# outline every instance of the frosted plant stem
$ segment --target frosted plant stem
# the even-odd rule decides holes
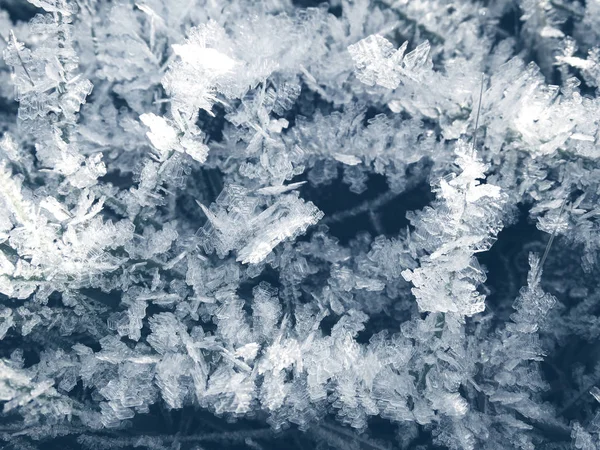
[[[319,427],[327,430],[355,440],[373,449],[378,450],[387,450],[386,448],[376,444],[357,435],[340,426],[325,422],[319,426]]]
[[[577,393],[577,395],[559,411],[558,416],[562,416],[566,412],[568,411],[574,406],[581,400],[585,394],[589,393],[590,389],[600,383],[600,377],[597,377],[583,389]]]
[[[473,137],[473,149],[477,148],[476,147],[477,141],[476,143],[478,131],[480,115],[482,103],[482,99],[484,87],[485,75],[486,74],[482,73],[481,78],[480,92],[479,95],[478,106],[476,116],[476,120],[474,132]]]
[[[558,230],[558,222],[555,227],[547,244],[534,279],[538,282],[542,272],[544,264],[547,258]],[[557,222],[560,220],[566,204],[568,196],[566,196],[561,205],[557,219]]]
[[[389,191],[373,199],[367,200],[364,202],[351,209],[330,215],[320,222],[326,224],[339,222],[361,214],[376,210],[392,200],[400,194]]]

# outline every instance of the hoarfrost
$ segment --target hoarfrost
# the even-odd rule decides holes
[[[600,437],[600,377],[598,301],[600,154],[598,149],[600,65],[598,2],[537,1],[343,0],[305,9],[303,1],[176,0],[118,1],[32,0],[0,3],[0,349],[1,442],[18,449],[65,445],[87,448],[282,448],[411,448],[436,446],[452,449],[558,448],[597,449]]]

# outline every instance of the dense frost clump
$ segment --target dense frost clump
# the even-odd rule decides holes
[[[0,440],[5,448],[298,449],[600,449],[600,206],[600,2],[556,0],[335,0],[319,5],[289,0],[6,0],[0,2],[0,190]]]

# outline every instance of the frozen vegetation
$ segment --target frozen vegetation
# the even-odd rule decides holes
[[[333,0],[325,4],[288,0],[0,0],[0,285],[0,445],[8,449],[298,449],[600,450],[600,94],[600,0]]]

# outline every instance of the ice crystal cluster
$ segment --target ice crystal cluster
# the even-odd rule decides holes
[[[295,0],[0,0],[0,419],[0,443],[6,449],[389,449],[557,449],[600,450],[600,0],[333,0],[323,3]]]

